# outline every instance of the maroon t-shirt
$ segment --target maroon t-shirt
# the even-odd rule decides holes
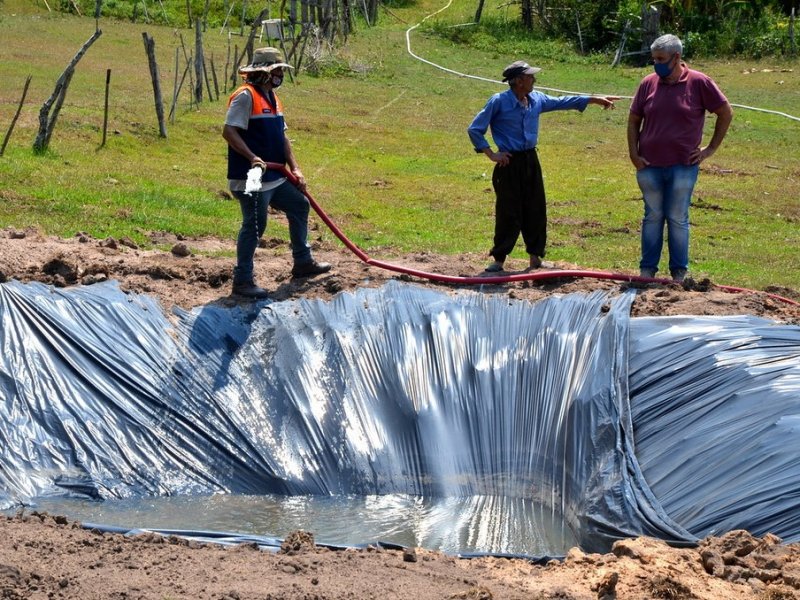
[[[713,79],[698,71],[692,70],[682,64],[683,72],[677,82],[671,84],[665,82],[655,73],[646,76],[639,85],[630,108],[630,112],[644,119],[639,139],[639,154],[654,166],[690,165],[689,154],[701,144],[706,110],[713,113],[728,101]]]

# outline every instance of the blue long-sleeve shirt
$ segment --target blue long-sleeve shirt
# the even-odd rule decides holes
[[[572,96],[554,97],[535,90],[528,94],[528,108],[523,106],[510,89],[503,92],[493,95],[482,110],[476,115],[468,129],[468,133],[476,152],[481,152],[490,146],[485,136],[489,126],[494,141],[499,151],[512,152],[525,151],[537,146],[539,132],[539,117],[541,113],[550,111],[575,109],[582,112],[588,104],[589,96]]]

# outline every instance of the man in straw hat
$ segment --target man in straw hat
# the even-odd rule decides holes
[[[246,81],[230,97],[222,135],[228,144],[228,175],[230,190],[239,201],[242,213],[242,223],[237,240],[237,262],[234,269],[233,293],[248,298],[267,298],[267,291],[255,284],[253,271],[255,250],[267,224],[267,209],[270,205],[287,214],[294,265],[292,271],[293,277],[306,277],[328,272],[332,265],[314,261],[307,239],[308,227],[309,201],[303,193],[305,180],[293,153],[290,141],[286,134],[282,105],[274,90],[283,83],[284,69],[290,68],[276,48],[267,47],[255,50],[251,63],[238,70]],[[266,162],[287,165],[298,180],[298,188],[279,172],[266,169]],[[248,172],[257,167],[261,169],[261,175],[254,191],[248,189]]]
[[[494,244],[489,254],[495,259],[486,269],[487,273],[503,271],[505,258],[512,252],[521,231],[529,258],[529,270],[541,267],[546,245],[546,200],[541,168],[536,151],[539,131],[539,115],[544,112],[573,109],[582,111],[590,104],[597,104],[605,109],[614,107],[615,96],[571,96],[555,97],[533,90],[539,68],[517,60],[503,70],[503,81],[508,83],[510,89],[492,96],[467,129],[476,152],[482,152],[495,164],[492,180],[496,196]],[[484,136],[490,126],[493,140],[499,149],[494,152]]]

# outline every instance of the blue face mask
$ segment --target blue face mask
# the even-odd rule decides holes
[[[674,68],[669,66],[673,59],[674,55],[670,60],[665,63],[654,63],[653,68],[657,75],[662,78],[666,78],[673,72]]]

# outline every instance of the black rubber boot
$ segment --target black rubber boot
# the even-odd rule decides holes
[[[331,270],[332,265],[328,263],[322,263],[315,261],[309,263],[297,264],[292,268],[292,277],[308,277],[325,273]]]
[[[236,295],[248,298],[259,299],[263,299],[268,297],[268,292],[264,289],[258,286],[252,281],[248,281],[241,283],[234,283],[233,288],[233,294]]]

